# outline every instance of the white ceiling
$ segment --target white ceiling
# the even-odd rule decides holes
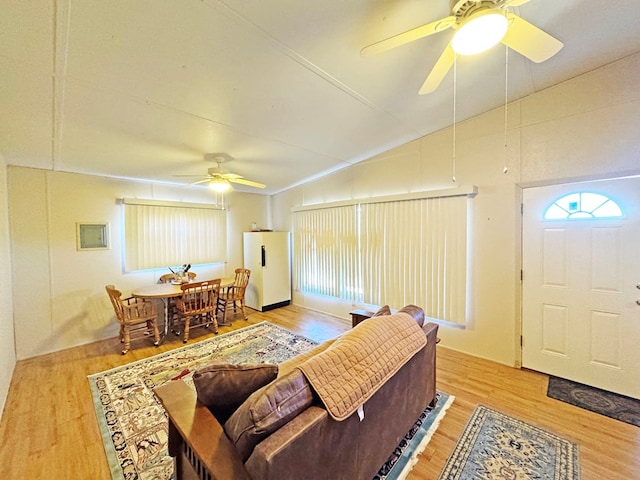
[[[451,36],[451,29],[373,57],[360,57],[360,50],[366,45],[449,14],[449,0],[340,0],[311,2],[307,0],[3,0],[0,6],[0,153],[10,165],[177,183],[194,181],[172,176],[178,174],[204,175],[213,164],[202,159],[205,153],[222,152],[235,159],[224,168],[269,186],[264,191],[240,186],[237,190],[273,194],[307,179],[347,166],[451,124],[453,116],[453,75],[451,71],[436,92],[422,97],[416,93]],[[640,9],[637,0],[533,0],[512,10],[565,43],[563,50],[546,62],[536,65],[514,52],[509,52],[509,100],[517,99],[640,51]],[[477,57],[460,57],[457,68],[457,120],[461,120],[504,104],[505,50],[499,46]]]

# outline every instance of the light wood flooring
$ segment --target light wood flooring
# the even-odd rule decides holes
[[[116,338],[17,362],[0,427],[0,479],[111,479],[94,412],[87,376],[102,371],[182,346],[181,340],[171,336],[157,348],[142,340],[133,343],[131,351],[125,356],[120,355],[121,346]],[[442,342],[438,347],[437,383],[439,389],[455,396],[455,400],[409,477],[410,480],[433,480],[437,478],[474,408],[482,404],[516,417],[579,443],[582,480],[621,480],[640,479],[640,428],[604,417],[546,397],[547,376],[536,372],[516,369],[450,350]],[[234,319],[233,326],[220,328],[221,334],[247,325],[267,320],[320,342],[333,337],[350,328],[350,321],[291,306],[264,313],[252,312],[248,321]],[[209,331],[201,328],[193,329],[191,343],[213,336]]]

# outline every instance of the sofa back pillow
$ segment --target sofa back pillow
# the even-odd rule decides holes
[[[403,312],[409,314],[418,324],[421,328],[424,324],[425,318],[424,310],[420,307],[415,305],[409,304],[400,309],[397,313]]]
[[[391,310],[389,306],[390,305],[385,305],[381,307],[371,316],[374,317],[391,315]]]
[[[273,364],[234,364],[214,362],[195,371],[193,375],[193,382],[196,389],[198,401],[209,409],[222,426],[238,407],[255,391],[274,380],[278,373],[278,366]]]
[[[313,396],[309,383],[300,370],[296,368],[280,378],[250,395],[247,399],[233,414],[224,425],[225,432],[235,447],[243,462],[247,460],[258,443],[302,412],[312,404]]]

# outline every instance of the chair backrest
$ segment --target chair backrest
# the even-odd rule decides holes
[[[248,284],[251,272],[251,270],[243,268],[236,268],[235,271],[235,278],[233,286],[238,287],[244,289]]]
[[[167,273],[169,274],[164,274],[159,278],[158,283],[169,283],[175,279],[175,275],[171,273]],[[190,281],[196,278],[197,274],[194,272],[188,271],[187,275]]]
[[[169,273],[168,274],[164,274],[159,278],[158,283],[170,283],[175,277],[173,274]]]
[[[221,279],[216,279],[200,282],[189,283],[181,285],[182,292],[182,296],[177,299],[178,309],[186,315],[194,315],[214,311],[216,306],[220,288]]]
[[[116,289],[114,285],[106,285],[105,288],[114,309],[117,318],[120,323],[124,323],[124,311],[121,298],[122,292]]]
[[[227,297],[230,300],[243,300],[245,295],[245,291],[249,282],[251,270],[243,268],[236,268],[235,271],[235,275],[234,284],[228,288]]]

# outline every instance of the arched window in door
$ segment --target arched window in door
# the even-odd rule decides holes
[[[622,210],[616,202],[601,194],[589,192],[579,192],[566,195],[554,201],[554,203],[547,208],[544,215],[545,220],[581,219],[598,218],[614,218],[623,216]]]

